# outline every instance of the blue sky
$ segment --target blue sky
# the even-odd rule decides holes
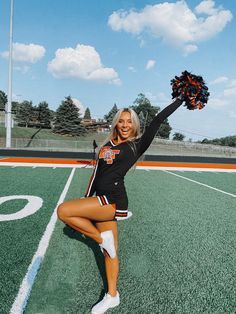
[[[170,80],[176,75],[180,75],[183,70],[202,75],[205,80],[211,94],[208,104],[202,111],[189,111],[182,107],[168,119],[174,131],[183,133],[187,139],[201,140],[205,137],[213,138],[236,134],[236,47],[235,30],[236,0],[188,0],[184,1],[104,0],[14,0],[13,41],[14,45],[13,80],[13,96],[16,101],[31,100],[35,106],[42,101],[47,101],[51,109],[56,110],[65,96],[69,95],[84,108],[89,107],[93,117],[102,118],[112,107],[115,102],[119,108],[131,106],[139,93],[144,93],[153,104],[162,108],[171,102],[171,91]],[[8,60],[10,0],[0,0],[0,89],[7,93],[8,85]]]

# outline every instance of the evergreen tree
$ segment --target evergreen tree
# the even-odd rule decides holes
[[[16,109],[16,116],[15,118],[18,123],[19,127],[20,126],[28,127],[32,121],[33,113],[34,113],[33,110],[32,102],[30,101],[24,101],[18,105]]]
[[[177,132],[173,134],[173,140],[182,141],[183,141],[185,137],[182,133]]]
[[[104,119],[110,124],[111,124],[113,119],[115,115],[118,111],[117,105],[115,103],[112,108],[107,115],[104,116]]]
[[[5,106],[6,106],[8,99],[7,101],[7,96],[4,92],[0,90],[0,111],[5,110]]]
[[[79,110],[75,105],[72,100],[70,96],[69,96],[64,99],[59,107],[56,112],[53,130],[54,133],[58,133],[63,135],[78,136],[84,133],[85,132],[85,128],[81,125],[81,120]]]
[[[91,115],[90,110],[89,108],[86,108],[84,116],[84,119],[86,119],[90,120],[91,119]]]
[[[40,102],[37,109],[38,109],[38,120],[40,127],[47,128],[51,128],[51,123],[52,117],[51,112],[48,106],[48,103],[44,101],[45,102]]]

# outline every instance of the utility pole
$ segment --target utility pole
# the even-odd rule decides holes
[[[9,46],[9,60],[8,79],[8,101],[5,109],[6,117],[6,148],[10,148],[11,146],[11,138],[12,118],[12,52],[13,24],[13,0],[9,0],[11,1],[10,18],[10,27]]]

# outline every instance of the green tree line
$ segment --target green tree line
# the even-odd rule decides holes
[[[46,128],[51,129],[53,133],[64,135],[75,136],[82,135],[87,132],[86,127],[81,122],[82,119],[80,110],[74,103],[71,96],[67,96],[61,103],[56,111],[50,110],[47,101],[42,101],[35,107],[31,101],[24,100],[22,103],[16,102],[12,102],[12,111],[15,115],[15,119],[18,125],[24,127],[29,127]],[[139,117],[141,129],[141,132],[144,132],[146,127],[148,126],[156,114],[160,111],[160,107],[152,105],[149,99],[142,93],[140,93],[129,108],[131,108],[136,112]],[[209,140],[206,138],[200,143],[202,143],[236,147],[236,135],[234,136],[230,136]],[[161,138],[169,139],[172,128],[166,118],[156,135]],[[108,126],[111,125],[113,119],[118,110],[117,106],[115,103],[110,111],[104,115],[104,119]],[[0,90],[0,111],[4,111],[7,103],[7,96],[4,92]],[[176,132],[173,136],[173,140],[183,141],[185,137],[183,134]],[[83,119],[91,119],[90,109],[86,108]]]

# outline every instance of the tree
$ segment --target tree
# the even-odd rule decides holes
[[[225,146],[236,147],[236,135],[232,136],[228,136],[220,138],[216,138],[211,140],[209,140],[206,138],[205,138],[200,142],[203,144],[207,144],[220,145]]]
[[[161,125],[157,133],[157,136],[161,138],[168,139],[169,139],[170,134],[172,129],[168,121],[168,119],[165,119],[163,123]]]
[[[140,126],[140,130],[142,134],[144,132],[145,124],[145,117],[142,111],[141,111],[138,116],[139,116]]]
[[[118,111],[117,105],[115,103],[112,108],[107,115],[104,116],[104,119],[110,124],[111,124],[113,119],[115,115]]]
[[[32,121],[33,113],[33,106],[31,101],[24,101],[18,105],[16,109],[16,121],[17,121],[19,126],[21,126],[28,127]]]
[[[130,107],[137,113],[138,117],[142,111],[144,118],[145,116],[145,127],[149,125],[150,124],[152,120],[160,109],[159,107],[152,106],[151,102],[150,101],[144,94],[140,93],[133,103],[134,103],[134,105]]]
[[[0,111],[3,110],[5,110],[6,105],[8,100],[7,101],[7,96],[4,92],[0,90]]]
[[[40,127],[45,128],[51,128],[51,124],[52,118],[51,112],[48,106],[48,103],[44,101],[45,102],[40,102],[37,109],[38,113],[38,122],[40,126]]]
[[[88,108],[86,108],[84,116],[84,120],[85,119],[91,120],[91,116],[90,109]]]
[[[173,134],[173,140],[179,141],[183,141],[185,137],[182,133],[177,132]]]
[[[134,106],[132,106],[132,107],[138,115],[139,115],[142,111],[145,118],[145,127],[149,125],[153,119],[160,109],[160,107],[154,106],[152,105],[150,101],[144,94],[140,93],[134,102]],[[162,138],[169,138],[170,133],[172,129],[169,124],[168,119],[166,119],[161,125],[156,135]]]
[[[81,124],[81,120],[79,110],[75,105],[72,100],[70,96],[66,97],[65,98],[65,99],[58,108],[56,112],[53,130],[54,133],[58,133],[63,135],[78,136],[84,133],[85,133],[85,129]]]

